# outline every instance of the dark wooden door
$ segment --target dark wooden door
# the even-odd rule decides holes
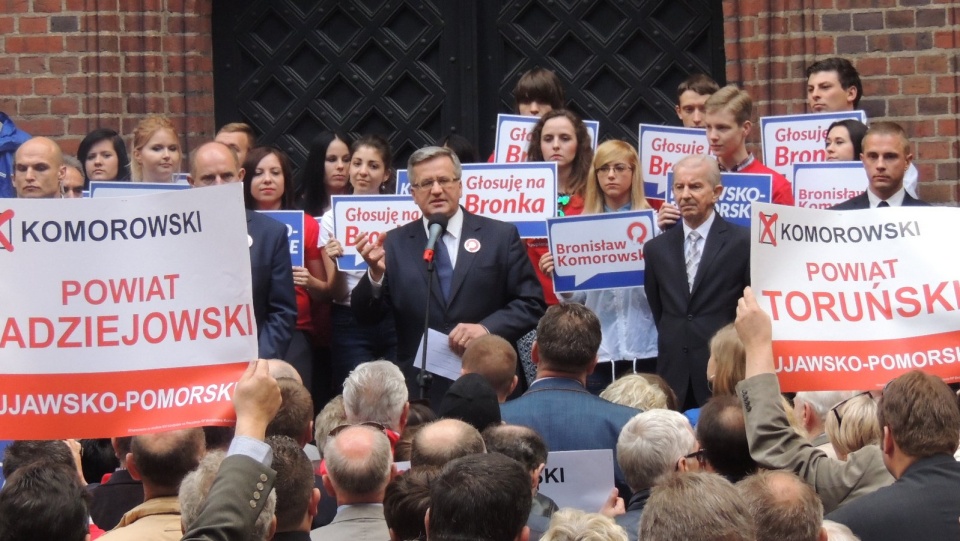
[[[286,149],[297,164],[304,162],[310,140],[323,129],[340,129],[355,134],[378,133],[390,139],[400,168],[414,149],[433,143],[447,133],[458,132],[476,143],[484,157],[492,150],[496,113],[513,111],[512,87],[523,72],[537,65],[555,70],[565,84],[569,106],[585,117],[600,121],[600,139],[621,138],[636,144],[638,123],[677,123],[673,110],[676,86],[691,72],[706,72],[723,83],[724,65],[721,1],[709,0],[213,0],[213,18],[216,120],[218,126],[233,121],[248,121],[261,135],[261,141]]]

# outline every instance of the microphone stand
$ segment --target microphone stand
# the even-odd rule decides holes
[[[433,376],[427,372],[426,367],[430,310],[432,285],[434,273],[434,263],[432,255],[427,262],[427,268],[428,278],[426,292],[425,316],[423,330],[422,342],[423,346],[420,365],[420,372],[418,376],[418,385],[420,389],[420,400],[426,399],[430,388],[432,384]]]

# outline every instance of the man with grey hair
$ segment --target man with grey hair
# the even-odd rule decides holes
[[[789,472],[781,471],[760,471],[738,482],[736,488],[747,504],[753,517],[757,530],[757,541],[827,541],[827,533],[823,527],[823,506],[814,489]]]
[[[423,467],[435,467],[440,468],[453,459],[468,455],[486,452],[484,441],[480,433],[474,426],[457,419],[441,419],[422,426],[415,434],[412,441],[410,462],[412,468]]]
[[[701,472],[686,472],[670,476],[653,489],[640,522],[639,538],[645,541],[756,541],[756,531],[754,522],[746,503],[731,483],[717,474]]]
[[[384,516],[382,504],[386,487],[396,472],[392,459],[389,441],[384,433],[368,425],[345,425],[328,440],[324,450],[327,472],[322,479],[327,492],[336,498],[339,507],[336,515],[329,525],[313,530],[310,535],[314,541],[333,541],[384,540],[390,537]]]
[[[807,438],[813,446],[817,447],[832,457],[837,457],[825,431],[825,419],[831,408],[840,402],[852,396],[857,391],[803,391],[795,394],[794,401],[794,415],[804,430]]]
[[[418,374],[414,358],[422,339],[425,299],[429,298],[429,327],[446,335],[450,348],[461,356],[471,341],[488,334],[495,334],[513,343],[535,327],[545,308],[542,289],[514,225],[468,213],[459,204],[462,192],[460,161],[451,150],[439,147],[426,147],[413,153],[407,164],[412,195],[422,213],[422,219],[407,224],[371,243],[363,234],[358,238],[357,249],[370,267],[351,295],[351,306],[359,321],[372,324],[392,312],[396,323],[398,340],[398,361],[412,390],[418,388]],[[436,252],[428,251],[432,274],[424,260],[430,223],[445,223],[445,230],[436,243]],[[438,404],[452,381],[437,377],[430,392],[431,403]]]
[[[662,409],[656,409],[643,412],[633,417],[621,430],[617,443],[617,459],[633,494],[626,506],[626,513],[615,517],[616,522],[626,530],[630,541],[637,541],[639,521],[652,489],[667,477],[677,471],[696,471],[700,469],[701,451],[691,426],[686,417],[678,412]]]
[[[706,376],[706,366],[710,355],[708,342],[715,332],[734,319],[740,293],[750,280],[749,263],[750,246],[749,229],[725,221],[713,209],[722,192],[719,168],[715,159],[701,154],[683,157],[674,167],[673,194],[681,213],[682,223],[647,242],[644,248],[646,265],[644,286],[658,331],[658,350],[657,373],[669,383],[684,410],[704,404],[711,395]]]
[[[344,382],[343,405],[347,423],[354,424],[368,422],[375,422],[380,424],[399,435],[404,429],[409,410],[408,393],[403,374],[395,364],[386,360],[378,360],[361,364],[352,371]]]
[[[193,524],[206,504],[210,490],[226,455],[224,451],[211,451],[204,456],[198,467],[186,476],[181,484],[178,497],[181,513],[180,517],[183,533],[188,530],[189,525]],[[275,513],[276,507],[276,489],[271,489],[267,497],[262,511],[257,517],[251,539],[253,541],[267,541],[273,537],[276,527]]]
[[[83,171],[83,166],[77,158],[69,155],[63,156],[65,168],[64,176],[60,180],[60,193],[62,198],[82,198],[85,183],[85,179]]]

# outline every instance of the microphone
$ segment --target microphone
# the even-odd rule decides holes
[[[444,233],[448,223],[449,218],[445,215],[440,213],[435,213],[428,218],[428,229],[429,233],[428,238],[423,255],[423,259],[428,263],[432,263],[434,256],[436,243]]]

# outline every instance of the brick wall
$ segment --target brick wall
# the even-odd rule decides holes
[[[960,169],[958,85],[960,81],[960,6],[951,0],[737,0],[723,0],[728,82],[740,85],[754,97],[758,115],[805,113],[805,67],[817,60],[832,56],[842,56],[851,60],[860,72],[864,87],[864,97],[860,105],[871,119],[891,120],[902,124],[910,135],[921,181],[920,194],[924,200],[940,202],[957,202],[960,198]]]
[[[71,155],[87,132],[99,126],[114,128],[128,139],[139,120],[147,113],[167,114],[178,127],[186,151],[197,141],[211,137],[214,129],[213,107],[212,44],[210,29],[211,0],[0,0],[0,110],[12,117],[18,126],[32,134],[53,137]]]

